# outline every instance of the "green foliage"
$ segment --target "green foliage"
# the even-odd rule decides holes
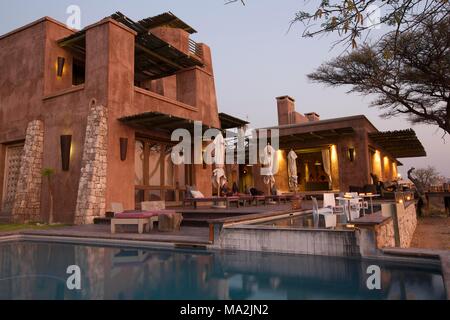
[[[69,225],[61,224],[50,225],[40,224],[0,224],[0,232],[11,232],[25,230],[43,230],[55,228],[59,228],[64,227]]]
[[[450,25],[450,19],[440,20],[430,19],[421,23],[416,29],[403,33],[398,38],[394,32],[373,45],[366,44],[357,49],[323,64],[314,72],[308,75],[310,80],[332,86],[351,86],[349,91],[367,95],[373,95],[377,98],[371,103],[384,111],[383,116],[388,117],[400,115],[407,116],[412,123],[418,123],[436,125],[446,133],[450,133],[450,39],[449,35]]]

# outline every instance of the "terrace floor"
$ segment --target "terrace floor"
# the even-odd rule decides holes
[[[245,220],[249,220],[274,217],[292,212],[291,203],[284,204],[252,206],[224,209],[213,209],[210,207],[199,207],[198,209],[177,207],[179,208],[172,208],[183,215],[183,223],[180,231],[174,232],[159,232],[157,227],[149,233],[141,234],[137,234],[137,226],[119,226],[117,234],[111,234],[108,219],[101,219],[100,224],[77,226],[67,226],[42,230],[28,230],[24,229],[16,232],[9,232],[9,234],[16,234],[33,235],[57,237],[92,238],[114,240],[123,240],[153,242],[193,245],[208,245],[210,232],[209,227],[209,223],[239,223]],[[302,211],[306,213],[312,209],[312,201],[302,201],[302,209],[294,212],[300,212]],[[8,235],[8,233],[0,232],[0,236]],[[371,219],[367,215],[365,219]]]

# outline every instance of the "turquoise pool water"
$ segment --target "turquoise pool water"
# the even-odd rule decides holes
[[[135,299],[162,300],[255,299],[439,299],[445,299],[443,280],[438,267],[388,262],[376,263],[381,269],[381,290],[368,290],[366,283],[368,266],[375,262],[356,259],[284,255],[241,252],[216,252],[183,250],[133,249],[93,246],[23,242],[0,243],[0,299],[55,299],[59,300],[98,299],[128,300]],[[69,290],[66,283],[69,276],[66,272],[69,265],[78,265],[81,271],[81,290]]]

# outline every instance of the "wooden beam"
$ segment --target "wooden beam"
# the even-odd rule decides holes
[[[136,43],[136,48],[138,48],[143,51],[149,55],[158,59],[165,62],[166,63],[180,69],[183,69],[184,67],[174,62],[173,61],[162,56],[161,55],[154,52],[142,45],[138,43]]]

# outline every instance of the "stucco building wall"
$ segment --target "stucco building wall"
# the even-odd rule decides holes
[[[169,136],[146,129],[135,129],[120,122],[118,118],[154,111],[187,119],[202,121],[206,126],[220,127],[211,54],[208,45],[198,44],[203,52],[204,67],[197,67],[182,71],[178,74],[152,82],[152,88],[159,85],[161,94],[135,87],[134,78],[135,32],[112,19],[105,19],[86,28],[85,83],[77,86],[72,85],[72,68],[74,56],[72,52],[60,47],[57,41],[75,32],[51,18],[44,18],[0,38],[0,94],[0,185],[2,186],[7,145],[25,141],[27,126],[30,121],[41,120],[45,127],[42,166],[55,169],[53,181],[55,187],[54,202],[54,221],[73,223],[75,214],[87,122],[91,99],[96,99],[98,104],[108,109],[108,115],[106,201],[106,211],[110,208],[110,202],[122,202],[126,209],[135,209],[134,160],[136,134],[168,140]],[[193,169],[195,183],[203,188],[206,195],[211,194],[211,166],[197,166]],[[62,171],[60,135],[72,135],[72,143],[69,171]],[[41,192],[40,219],[48,220],[49,198],[47,192]],[[128,148],[127,157],[123,162],[120,158],[120,138],[128,138]],[[57,77],[57,57],[65,57],[63,77]],[[42,181],[42,189],[47,190],[47,181]],[[176,37],[168,40],[175,41]]]

